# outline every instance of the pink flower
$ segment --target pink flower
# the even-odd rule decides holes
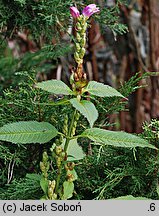
[[[80,15],[80,13],[76,7],[70,7],[70,12],[73,18],[78,18]]]
[[[95,13],[96,13],[100,11],[98,7],[97,8],[95,4],[91,4],[87,6],[83,9],[82,13],[84,16],[89,18],[89,17]]]

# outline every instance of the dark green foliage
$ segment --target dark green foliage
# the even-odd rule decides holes
[[[137,149],[132,151],[119,148],[111,148],[107,147],[103,149],[100,149],[96,147],[93,147],[93,155],[86,158],[81,166],[77,166],[77,173],[79,174],[79,178],[77,181],[76,190],[79,199],[110,199],[121,196],[127,195],[140,196],[147,197],[153,199],[159,199],[156,191],[156,186],[157,180],[155,176],[156,170],[158,166],[158,162],[156,161],[155,152],[147,149],[143,150]]]
[[[102,148],[93,147],[93,155],[86,158],[76,168],[79,177],[78,181],[75,185],[75,189],[79,196],[75,196],[76,199],[107,199],[130,194],[134,196],[142,196],[157,199],[156,187],[158,162],[156,159],[156,151],[148,149],[127,150],[119,148],[108,147]],[[39,145],[20,145],[16,146],[9,143],[2,143],[0,150],[0,155],[1,161],[0,163],[1,173],[0,177],[1,181],[1,190],[0,199],[8,199],[9,196],[13,199],[39,199],[40,189],[37,181],[33,184],[32,180],[27,180],[25,177],[26,173],[39,173],[39,164],[43,150],[46,149],[49,153],[50,145],[47,144],[39,147]],[[0,109],[1,125],[10,122],[22,120],[45,120],[52,123],[61,131],[65,114],[71,115],[71,111],[69,106],[64,107],[58,106],[47,106],[48,102],[49,94],[34,88],[33,82],[30,78],[28,81],[28,73],[24,81],[14,90],[12,89],[4,92],[1,104],[5,104],[5,106],[1,106]],[[143,136],[149,140],[151,144],[155,144],[157,147],[158,122],[154,121],[151,125],[145,123]],[[13,164],[15,159],[15,163],[13,169],[13,179],[7,186],[8,176],[7,178],[9,166]],[[130,87],[136,78],[135,78],[127,83],[122,88],[122,93],[129,89],[129,93],[135,89],[135,83],[133,88]],[[88,127],[88,123],[83,121],[81,117],[78,132],[82,130],[81,125],[86,125],[83,127]],[[83,140],[84,151],[87,152],[88,140]],[[22,189],[26,188],[27,193],[24,194]],[[57,114],[60,112],[60,116]]]
[[[117,33],[118,34],[123,34],[127,32],[128,30],[127,26],[124,24],[120,23],[120,10],[119,8],[120,4],[125,3],[127,2],[118,0],[117,2],[116,0],[116,5],[110,8],[111,7],[104,7],[101,12],[99,17],[96,19],[99,19],[99,23],[100,23],[102,29],[105,29],[106,27],[106,26],[111,29],[114,34],[115,37]]]
[[[13,180],[11,184],[6,185],[5,187],[0,189],[0,199],[3,200],[20,200],[33,199],[35,200],[40,199],[43,193],[40,187],[40,175],[33,174],[31,175],[27,175],[25,178],[17,180]]]
[[[54,36],[59,34],[59,28],[61,31],[61,25],[63,30],[67,28],[68,28],[68,21],[70,16],[69,12],[69,8],[72,1],[70,0],[61,1],[57,0],[38,1],[34,0],[29,0],[25,1],[19,0],[1,0],[0,3],[0,23],[1,29],[4,29],[7,25],[7,31],[3,33],[5,37],[10,37],[15,34],[15,30],[29,29],[31,34],[35,37],[33,38],[39,39],[39,35],[42,35],[46,37],[44,38],[51,38],[54,34]]]
[[[0,64],[0,72],[1,70],[0,77],[0,90],[6,89],[6,88],[10,86],[10,85],[15,86],[23,79],[19,75],[18,80],[15,75],[17,71],[29,71],[34,70],[34,73],[38,73],[39,71],[46,74],[55,69],[56,67],[60,57],[65,55],[72,50],[69,44],[63,43],[58,44],[54,45],[49,45],[45,46],[41,49],[34,53],[27,52],[22,56],[18,58],[14,58],[14,57],[11,51],[3,41],[3,45],[1,49]]]

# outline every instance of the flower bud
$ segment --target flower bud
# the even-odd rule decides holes
[[[87,23],[85,22],[82,27],[82,29],[85,33],[87,28]]]
[[[80,51],[81,48],[79,43],[75,43],[76,48],[77,52]]]
[[[74,54],[75,61],[79,64],[80,64],[81,60],[78,53],[76,51]],[[74,77],[75,77],[75,76],[74,75]]]
[[[61,154],[62,161],[64,158],[65,160],[66,155],[67,154],[63,151]]]
[[[61,157],[58,157],[56,161],[57,165],[57,167],[60,167],[61,163],[61,159],[62,161]]]
[[[56,146],[56,144],[54,142],[52,146],[50,149],[51,152],[53,152],[53,151]]]
[[[49,187],[51,187],[52,181],[50,179],[48,183]]]
[[[81,23],[83,20],[84,16],[82,15],[81,15],[76,19]]]
[[[82,14],[87,18],[88,18],[95,13],[99,12],[100,11],[98,7],[94,4],[91,4],[87,6],[83,9]]]
[[[63,132],[66,136],[68,132],[68,115],[65,115],[63,128]]]
[[[70,12],[73,18],[78,18],[80,15],[80,13],[76,7],[70,7]]]
[[[82,47],[85,47],[86,41],[86,37],[85,32],[83,36],[83,37],[80,42],[80,46]]]
[[[60,146],[56,146],[55,151],[57,155],[61,155],[60,154],[62,151],[62,147]]]
[[[53,191],[55,189],[56,181],[54,179],[51,183],[51,187]]]
[[[82,59],[84,57],[86,49],[85,51],[85,48],[81,48],[80,52],[79,53],[80,58]]]
[[[47,152],[43,152],[43,162],[47,162],[48,158]]]
[[[57,194],[54,193],[53,195],[53,199],[56,200],[57,198]]]
[[[82,27],[80,23],[78,21],[76,24],[77,31],[81,31],[82,29]]]
[[[43,162],[40,162],[40,168],[43,173],[45,171],[45,167]]]
[[[76,36],[76,38],[79,43],[81,41],[81,37],[79,33],[77,31]]]
[[[79,59],[79,55],[76,51],[74,54],[75,59]]]
[[[48,195],[49,199],[52,199],[53,193],[53,191],[51,187],[49,187],[48,190]]]

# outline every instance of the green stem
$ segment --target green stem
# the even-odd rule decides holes
[[[75,109],[74,111],[70,125],[68,133],[68,138],[67,136],[65,144],[64,149],[65,154],[67,151],[68,145],[70,140],[71,134],[73,128],[75,117],[75,116],[77,112]]]
[[[75,119],[75,116],[77,111],[75,110],[72,116],[72,118],[68,132],[68,137],[67,135],[66,141],[64,146],[64,150],[65,154],[66,154],[70,139],[70,138],[72,131]],[[56,182],[55,193],[58,194],[59,185],[61,177],[63,165],[64,164],[63,162],[65,161],[62,161],[58,169],[57,179]]]

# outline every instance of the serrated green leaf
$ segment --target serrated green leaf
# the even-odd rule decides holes
[[[67,161],[71,162],[74,161],[80,160],[84,158],[85,156],[85,155],[81,147],[81,146],[78,145],[77,140],[78,139],[73,139],[71,140],[70,140],[67,150],[67,157],[68,155]],[[64,149],[65,140],[67,139],[64,139],[63,142],[62,146]]]
[[[63,184],[63,195],[62,199],[65,200],[71,198],[73,196],[74,188],[74,183],[73,182],[65,181]]]
[[[112,87],[108,85],[105,85],[105,84],[94,81],[89,81],[89,82],[84,91],[87,92],[88,92],[93,95],[101,97],[115,97],[113,96],[125,98],[122,94]]]
[[[97,120],[98,116],[98,112],[96,108],[92,102],[85,100],[78,101],[78,99],[76,98],[74,98],[70,100],[70,102],[74,108],[78,110],[84,117],[86,117],[90,125],[90,127],[93,127],[94,122]]]
[[[96,142],[101,144],[114,146],[119,147],[126,147],[130,148],[139,147],[146,147],[154,149],[156,149],[156,147],[150,144],[145,140],[135,135],[120,131],[112,131],[96,128],[89,128],[91,129],[87,129],[79,136],[83,137],[87,137],[92,140]]]
[[[15,143],[24,143],[22,144],[31,143],[45,143],[49,141],[56,136],[58,132],[54,126],[49,123],[45,122],[29,121],[21,121],[19,122],[18,122],[7,124],[0,128],[0,140]]]
[[[42,177],[40,181],[40,185],[44,193],[47,195],[48,189],[48,183],[49,181],[43,177]]]
[[[128,196],[123,196],[112,199],[110,200],[150,200],[148,198],[144,197],[135,197],[131,195],[126,195]]]
[[[59,94],[68,95],[72,95],[73,93],[71,89],[63,82],[60,80],[50,80],[46,81],[40,82],[36,84],[37,87],[43,89],[41,90],[47,91],[53,94]]]

